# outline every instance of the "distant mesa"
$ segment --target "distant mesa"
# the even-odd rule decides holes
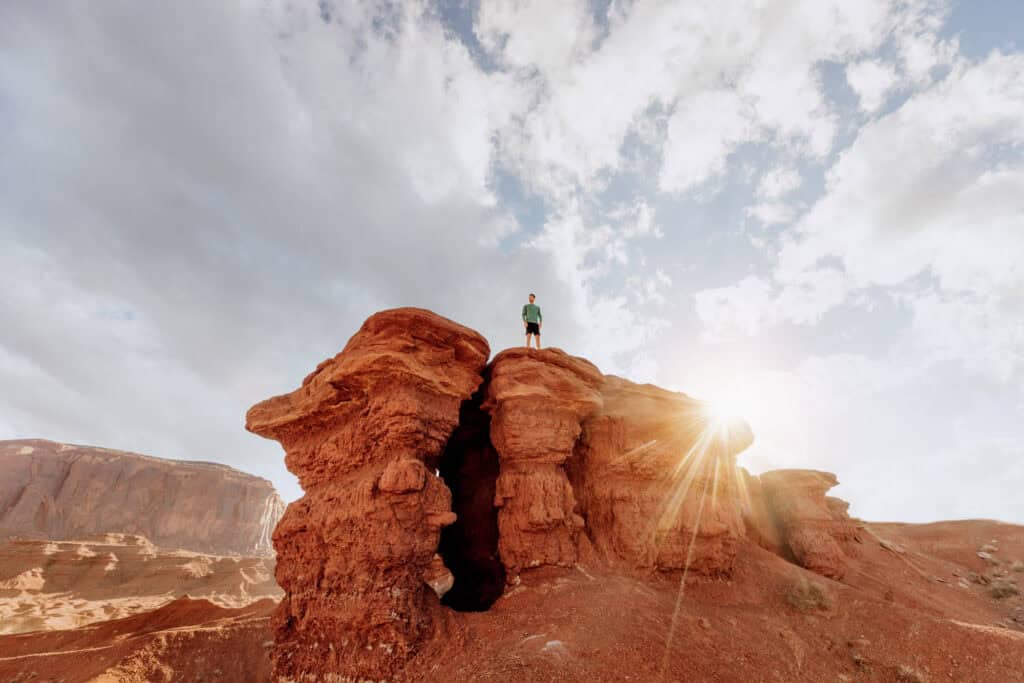
[[[114,450],[34,439],[28,440],[0,441],[0,541],[13,538],[73,540],[96,534],[118,533],[142,535],[158,546],[219,555],[272,556],[271,532],[286,507],[270,482],[221,464],[170,460]]]

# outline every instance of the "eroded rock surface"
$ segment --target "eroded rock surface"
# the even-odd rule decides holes
[[[338,355],[320,364],[295,392],[264,401],[249,410],[246,427],[252,432],[280,441],[286,452],[286,463],[305,489],[304,497],[290,505],[273,535],[278,556],[277,579],[286,594],[273,618],[276,645],[273,651],[274,676],[292,680],[322,680],[333,676],[378,679],[388,678],[398,665],[414,655],[419,644],[445,627],[445,617],[436,592],[427,584],[441,529],[455,520],[449,490],[435,472],[440,455],[459,421],[460,406],[478,389],[490,349],[478,333],[423,309],[404,308],[381,312],[369,318]]]
[[[0,540],[21,537],[56,540],[79,539],[93,534],[126,533],[143,535],[158,546],[215,554],[253,556],[272,554],[271,533],[285,506],[269,481],[220,464],[170,460],[102,448],[71,445],[42,440],[0,441]]]
[[[601,408],[603,376],[593,364],[554,348],[534,351],[519,348],[503,351],[491,362],[484,406],[491,415],[490,438],[501,459],[495,497],[498,512],[500,557],[511,578],[524,568],[546,565],[571,566],[577,561],[577,540],[584,523],[576,508],[576,501],[564,467],[582,430],[581,422]]]
[[[834,474],[813,470],[776,470],[760,475],[765,499],[786,547],[794,560],[803,567],[833,579],[844,577],[847,559],[840,542],[856,539],[858,526],[847,516],[845,501],[824,495],[839,482]]]
[[[746,423],[715,424],[702,403],[683,394],[608,376],[601,387],[602,408],[586,421],[569,468],[570,477],[580,502],[588,536],[603,560],[624,561],[631,566],[672,570],[686,568],[705,574],[729,573],[744,529],[741,513],[739,472],[735,466],[735,455],[750,445],[753,437]]]

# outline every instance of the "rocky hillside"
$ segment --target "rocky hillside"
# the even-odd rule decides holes
[[[269,537],[285,506],[270,482],[220,464],[169,460],[101,448],[71,445],[41,440],[0,441],[0,541],[12,537],[71,540],[95,534],[122,533],[143,535],[158,546],[222,555],[266,556],[273,553]]]
[[[34,683],[42,681],[69,683],[142,683],[180,681],[197,682],[204,681],[262,683],[270,680],[270,663],[267,654],[267,615],[275,604],[273,600],[263,599],[241,608],[225,608],[206,600],[181,597],[153,610],[76,629],[0,636],[0,679],[6,683]]]
[[[260,599],[280,597],[281,591],[273,579],[274,560],[267,557],[216,556],[180,550],[158,548],[143,537],[121,534],[108,534],[79,541],[16,540],[0,544],[0,634],[63,629],[145,612],[161,606],[176,597],[204,598],[224,607],[241,607]]]
[[[1024,658],[1024,637],[1016,621],[1018,576],[1006,563],[973,575],[963,563],[949,563],[889,537],[846,515],[847,503],[827,495],[837,479],[829,473],[795,470],[752,476],[735,463],[754,436],[743,422],[720,422],[697,399],[603,374],[592,364],[556,349],[504,351],[489,361],[489,345],[478,333],[425,310],[386,310],[369,318],[340,354],[321,363],[294,392],[259,403],[247,415],[247,429],[280,442],[306,493],[288,508],[274,532],[278,580],[286,594],[273,616],[273,673],[279,680],[911,680],[1013,681]],[[1007,527],[1002,535],[1022,539],[1020,527]]]

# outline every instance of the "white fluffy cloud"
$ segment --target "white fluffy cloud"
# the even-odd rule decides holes
[[[679,103],[669,120],[666,143],[666,152],[658,185],[662,191],[686,191],[723,172],[728,154],[740,143],[754,139],[755,131],[751,111],[745,111],[744,104],[736,92],[724,90],[702,92]]]
[[[1005,340],[1001,361],[1020,369],[1010,348],[1018,342],[1017,322],[1011,312],[1019,309],[1024,276],[1018,264],[1024,249],[1024,218],[1018,201],[1024,184],[1024,56],[995,54],[980,64],[959,66],[947,78],[908,100],[897,110],[865,126],[828,174],[825,194],[783,239],[771,281],[758,281],[758,298],[752,298],[748,281],[698,294],[699,312],[710,327],[721,330],[739,319],[746,333],[760,325],[785,320],[808,322],[867,288],[907,286],[925,275],[933,282],[903,299],[911,308],[953,306],[984,327],[990,340]]]
[[[899,110],[865,127],[829,174],[826,195],[805,216],[780,252],[775,277],[783,286],[803,277],[827,258],[839,259],[853,289],[904,285],[924,275],[933,281],[907,300],[914,309],[938,298],[971,313],[969,318],[989,329],[991,340],[1006,340],[1008,352],[1018,338],[1016,311],[1021,311],[1020,291],[1024,290],[1024,272],[1020,268],[1020,255],[1024,253],[1024,217],[1020,204],[1024,182],[1024,57],[995,54],[978,65],[957,67],[946,79],[906,102]],[[1001,361],[1017,371],[1024,370],[1013,354],[1005,353]]]
[[[889,34],[889,25],[897,24],[919,4],[872,0],[854,6],[842,1],[776,0],[766,3],[732,3],[727,7],[666,2],[613,4],[609,12],[607,34],[595,40],[589,12],[577,3],[563,3],[550,17],[538,18],[536,3],[502,3],[482,9],[475,28],[478,37],[500,62],[520,66],[533,60],[538,74],[524,77],[537,91],[535,103],[522,126],[510,131],[506,157],[539,191],[554,197],[591,185],[601,171],[620,169],[622,146],[629,132],[643,127],[647,118],[669,112],[664,161],[659,183],[662,190],[683,192],[721,172],[724,160],[739,144],[769,137],[796,154],[820,157],[830,150],[835,130],[835,116],[829,111],[818,66],[824,60],[842,61],[877,48]]]
[[[893,66],[876,59],[869,59],[847,65],[846,72],[846,77],[850,86],[858,96],[861,108],[869,113],[875,111],[882,106],[890,93],[899,84],[899,77]]]

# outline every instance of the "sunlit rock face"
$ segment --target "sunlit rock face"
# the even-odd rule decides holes
[[[62,540],[107,533],[141,534],[160,546],[213,554],[253,556],[271,556],[270,533],[285,508],[270,482],[221,464],[171,460],[102,448],[35,440],[0,441],[0,540],[16,537]]]
[[[287,467],[298,476],[306,495],[290,505],[273,535],[278,557],[276,577],[286,594],[273,618],[276,644],[272,654],[275,677],[286,680],[385,679],[425,641],[443,629],[446,613],[428,582],[442,527],[455,521],[449,490],[435,473],[438,458],[458,422],[461,404],[477,390],[490,351],[485,339],[473,331],[425,310],[408,308],[383,311],[369,318],[338,355],[320,364],[295,392],[264,401],[248,411],[247,429],[280,442],[285,449]]]
[[[773,519],[789,555],[800,565],[822,575],[835,579],[843,578],[846,568],[846,554],[841,547],[844,542],[858,539],[858,525],[846,515],[848,504],[840,499],[826,496],[826,492],[838,483],[835,474],[812,470],[777,470],[763,473],[760,477],[769,514]]]
[[[704,405],[686,395],[607,376],[601,388],[602,408],[586,420],[568,468],[586,525],[587,534],[601,560],[625,563],[634,567],[670,570],[686,568],[704,574],[729,573],[737,551],[737,540],[743,536],[742,483],[735,465],[735,456],[752,442],[752,433],[746,423],[716,424],[710,420]]]
[[[744,493],[743,500],[743,519],[747,538],[764,548],[776,554],[782,555],[786,553],[784,540],[778,522],[766,496],[760,476],[751,475],[747,470],[740,468],[743,484]]]
[[[576,511],[576,500],[564,467],[581,432],[581,422],[601,408],[602,400],[599,390],[604,377],[592,363],[555,349],[534,350],[510,349],[497,355],[490,365],[484,410],[491,414],[490,438],[500,457],[500,473],[497,480],[495,504],[499,509],[499,554],[510,578],[515,577],[521,569],[546,565],[571,566],[577,561],[577,542],[584,523]]]

